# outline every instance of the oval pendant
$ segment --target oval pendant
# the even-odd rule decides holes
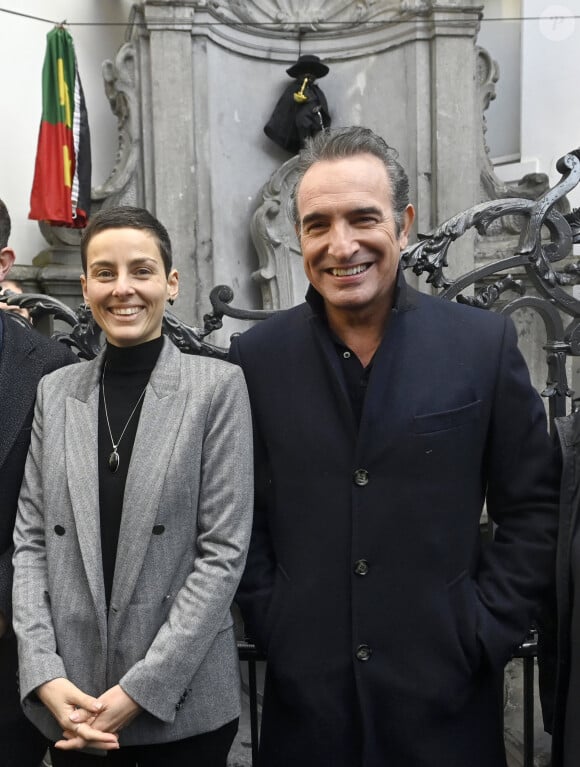
[[[119,466],[120,460],[119,455],[116,450],[113,450],[108,459],[108,465],[111,472],[114,473],[116,472]]]

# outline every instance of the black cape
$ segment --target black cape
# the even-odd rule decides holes
[[[304,91],[308,101],[301,103],[294,101],[294,95],[300,88],[301,82],[296,80],[289,84],[277,103],[269,120],[264,127],[264,131],[269,138],[284,149],[295,155],[304,145],[306,138],[314,135],[324,128],[328,128],[331,122],[326,99],[321,89],[316,85],[309,82]]]

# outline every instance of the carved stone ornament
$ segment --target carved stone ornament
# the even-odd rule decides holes
[[[82,229],[78,229],[70,227],[52,225],[45,221],[39,221],[38,224],[40,230],[49,245],[58,247],[69,246],[77,248],[80,244],[82,233]]]
[[[33,260],[33,264],[38,267],[42,267],[50,264],[71,265],[79,263],[80,242],[83,230],[70,227],[52,225],[45,221],[38,221],[38,226],[42,235],[48,244],[48,247],[37,253]]]
[[[500,77],[499,66],[484,47],[476,47],[476,62],[482,125],[481,141],[479,155],[481,194],[481,200],[497,200],[515,197],[534,200],[546,193],[549,187],[549,179],[545,173],[528,173],[516,182],[506,183],[496,175],[486,140],[487,124],[485,112],[496,97],[496,85]],[[506,215],[491,221],[487,233],[509,237],[520,234],[522,219],[516,215]],[[562,213],[569,210],[565,198],[558,201],[557,206]]]
[[[97,207],[111,207],[122,204],[136,204],[136,192],[134,187],[135,175],[140,155],[139,105],[138,88],[138,72],[135,46],[131,43],[125,43],[120,49],[114,61],[108,60],[104,61],[102,68],[105,90],[113,114],[117,117],[118,145],[115,164],[107,180],[100,186],[93,188],[91,196]]]
[[[220,18],[230,23],[243,23],[250,26],[260,27],[265,24],[279,24],[279,30],[284,32],[301,29],[314,31],[333,30],[343,30],[369,22],[386,21],[391,14],[406,10],[405,6],[412,5],[415,11],[418,4],[422,9],[426,3],[421,0],[409,3],[404,0],[360,0],[356,2],[345,0],[311,0],[307,3],[302,0],[209,0],[208,7]]]
[[[489,148],[486,141],[487,123],[485,113],[491,103],[496,97],[496,85],[500,77],[499,66],[486,49],[477,46],[476,54],[479,95],[482,114],[482,139],[480,156],[482,199],[492,200],[512,197],[525,198],[533,200],[537,199],[547,192],[549,188],[549,180],[547,175],[543,173],[529,173],[514,183],[505,183],[496,175],[494,167],[491,161]],[[507,215],[501,222],[497,221],[495,227],[496,231],[502,230],[511,234],[520,234],[521,220]],[[569,212],[569,207],[565,198],[560,198],[557,203],[557,208],[563,213]]]
[[[254,214],[251,224],[251,236],[258,255],[260,268],[251,276],[261,285],[263,304],[265,310],[287,308],[302,300],[307,289],[307,281],[303,270],[301,253],[289,210],[291,195],[296,179],[297,156],[294,156],[283,164],[271,177],[260,192],[261,203]]]

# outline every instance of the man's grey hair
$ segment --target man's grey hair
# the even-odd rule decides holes
[[[368,127],[352,126],[322,131],[307,140],[298,157],[296,182],[290,200],[290,215],[296,227],[300,228],[300,222],[297,203],[297,197],[300,185],[305,174],[316,162],[343,159],[365,154],[373,155],[383,162],[391,187],[391,200],[398,233],[402,224],[404,211],[409,203],[409,182],[406,172],[398,161],[398,153]]]
[[[4,203],[0,198],[0,251],[8,246],[8,242],[11,230],[11,220],[8,211]]]

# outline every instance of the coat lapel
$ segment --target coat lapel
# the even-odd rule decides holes
[[[409,397],[408,382],[405,375],[410,363],[415,378],[417,371],[407,357],[415,345],[415,339],[405,337],[410,332],[407,314],[416,310],[418,296],[416,291],[407,285],[400,266],[397,275],[394,303],[383,338],[374,358],[362,412],[356,452],[364,451],[367,462],[371,460],[374,453],[383,451],[395,437],[391,435],[399,433],[397,421],[404,417],[403,410],[400,406],[401,398]],[[388,417],[388,429],[384,428]]]
[[[311,286],[308,291],[307,297],[309,317],[313,333],[320,348],[327,367],[330,371],[332,384],[338,403],[341,420],[346,420],[352,437],[357,442],[357,453],[362,449],[368,461],[373,449],[382,450],[385,446],[385,403],[389,403],[389,420],[397,417],[396,401],[403,387],[400,381],[400,356],[405,347],[404,335],[406,331],[405,315],[417,307],[417,293],[407,285],[400,267],[397,276],[395,302],[382,340],[373,360],[373,365],[361,415],[361,421],[358,430],[355,420],[340,361],[326,325],[321,317],[323,306],[320,296]]]
[[[396,422],[401,413],[397,403],[405,393],[405,387],[401,354],[405,355],[404,323],[402,314],[394,310],[390,316],[388,325],[380,345],[374,357],[362,411],[358,439],[358,449],[363,451],[367,461],[371,459],[374,449],[382,451],[389,441],[389,434],[397,433]],[[385,422],[388,417],[389,428],[385,431]]]
[[[146,390],[127,477],[111,599],[111,604],[121,611],[131,599],[147,550],[160,503],[166,473],[187,399],[187,391],[179,389],[181,370],[181,353],[169,340],[165,339],[163,348]]]
[[[105,617],[106,611],[102,567],[100,528],[98,464],[97,455],[98,435],[99,372],[102,360],[102,353],[97,359],[78,367],[78,385],[75,393],[66,399],[65,426],[65,457],[69,491],[80,549],[87,578],[93,598],[103,640],[106,633]]]
[[[335,346],[332,340],[327,327],[319,312],[310,312],[309,317],[310,327],[316,342],[322,354],[325,366],[329,370],[331,383],[337,402],[338,409],[340,413],[346,414],[347,427],[352,437],[356,435],[356,424],[349,397],[344,376]]]

